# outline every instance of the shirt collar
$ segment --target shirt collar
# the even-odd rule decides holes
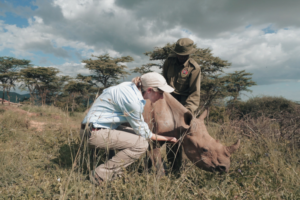
[[[191,58],[190,57],[183,63],[179,63],[179,62],[176,57],[176,63],[180,66],[182,66],[183,64],[184,68],[188,67],[189,63]]]
[[[139,100],[141,101],[145,101],[142,95],[142,94],[138,89],[134,83],[131,84],[132,88],[136,94]]]

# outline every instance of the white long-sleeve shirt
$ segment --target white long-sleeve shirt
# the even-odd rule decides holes
[[[104,90],[102,94],[96,99],[89,111],[82,122],[83,124],[92,123],[95,128],[100,128],[100,127],[112,129],[116,129],[121,123],[128,122],[136,133],[141,136],[145,138],[151,138],[152,134],[149,128],[142,115],[146,101],[144,100],[142,95],[134,83],[130,82],[124,82],[118,85],[110,87]]]

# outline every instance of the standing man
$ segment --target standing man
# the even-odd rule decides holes
[[[197,50],[193,47],[194,42],[188,38],[180,38],[177,42],[174,50],[165,61],[163,67],[163,75],[169,85],[174,88],[174,92],[170,94],[180,102],[180,103],[194,114],[200,103],[200,91],[201,71],[200,67],[195,60],[188,56]],[[178,144],[174,145],[167,144],[167,153],[168,162],[171,162],[173,167],[172,168],[173,171],[179,171],[181,167],[182,157],[182,148]]]
[[[199,106],[200,102],[200,91],[201,71],[200,67],[195,60],[188,56],[197,50],[193,47],[194,42],[188,38],[180,38],[177,42],[174,50],[165,61],[163,67],[163,75],[169,85],[175,89],[172,95],[175,98],[183,105],[194,114],[194,113]]]

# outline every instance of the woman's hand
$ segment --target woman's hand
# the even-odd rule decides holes
[[[168,141],[174,143],[178,142],[178,140],[174,137],[165,136],[159,135],[152,133],[152,137],[150,139],[154,141]]]
[[[178,142],[177,138],[173,137],[169,137],[173,139],[169,140],[169,141],[173,143],[177,143]]]

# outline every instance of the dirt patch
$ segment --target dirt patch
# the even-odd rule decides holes
[[[39,116],[41,114],[37,113],[33,113],[23,110],[18,107],[9,105],[6,105],[1,107],[3,108],[1,109],[6,110],[11,110],[15,112],[17,112],[23,115],[27,115],[29,117]]]
[[[30,128],[34,128],[39,132],[43,131],[44,129],[44,127],[46,123],[43,122],[31,121],[29,123],[30,127],[29,125]]]
[[[52,115],[52,118],[58,120],[62,119],[62,117],[58,115]]]
[[[39,112],[40,113],[31,112],[23,110],[19,107],[5,105],[3,106],[0,105],[0,109],[1,109],[4,111],[11,111],[17,113],[18,113],[18,115],[22,116],[28,119],[29,123],[29,128],[36,129],[37,132],[41,132],[45,130],[46,129],[51,129],[55,130],[60,129],[61,126],[62,128],[62,125],[64,117],[57,114],[47,114]],[[44,119],[48,121],[48,117],[52,119],[52,122],[38,122],[41,121],[45,121],[43,120],[44,118],[42,117],[47,117]],[[70,124],[70,128],[74,129],[78,129],[78,125],[76,125]],[[31,120],[32,117],[38,117],[33,119],[35,120]],[[39,121],[34,121],[37,120]]]

